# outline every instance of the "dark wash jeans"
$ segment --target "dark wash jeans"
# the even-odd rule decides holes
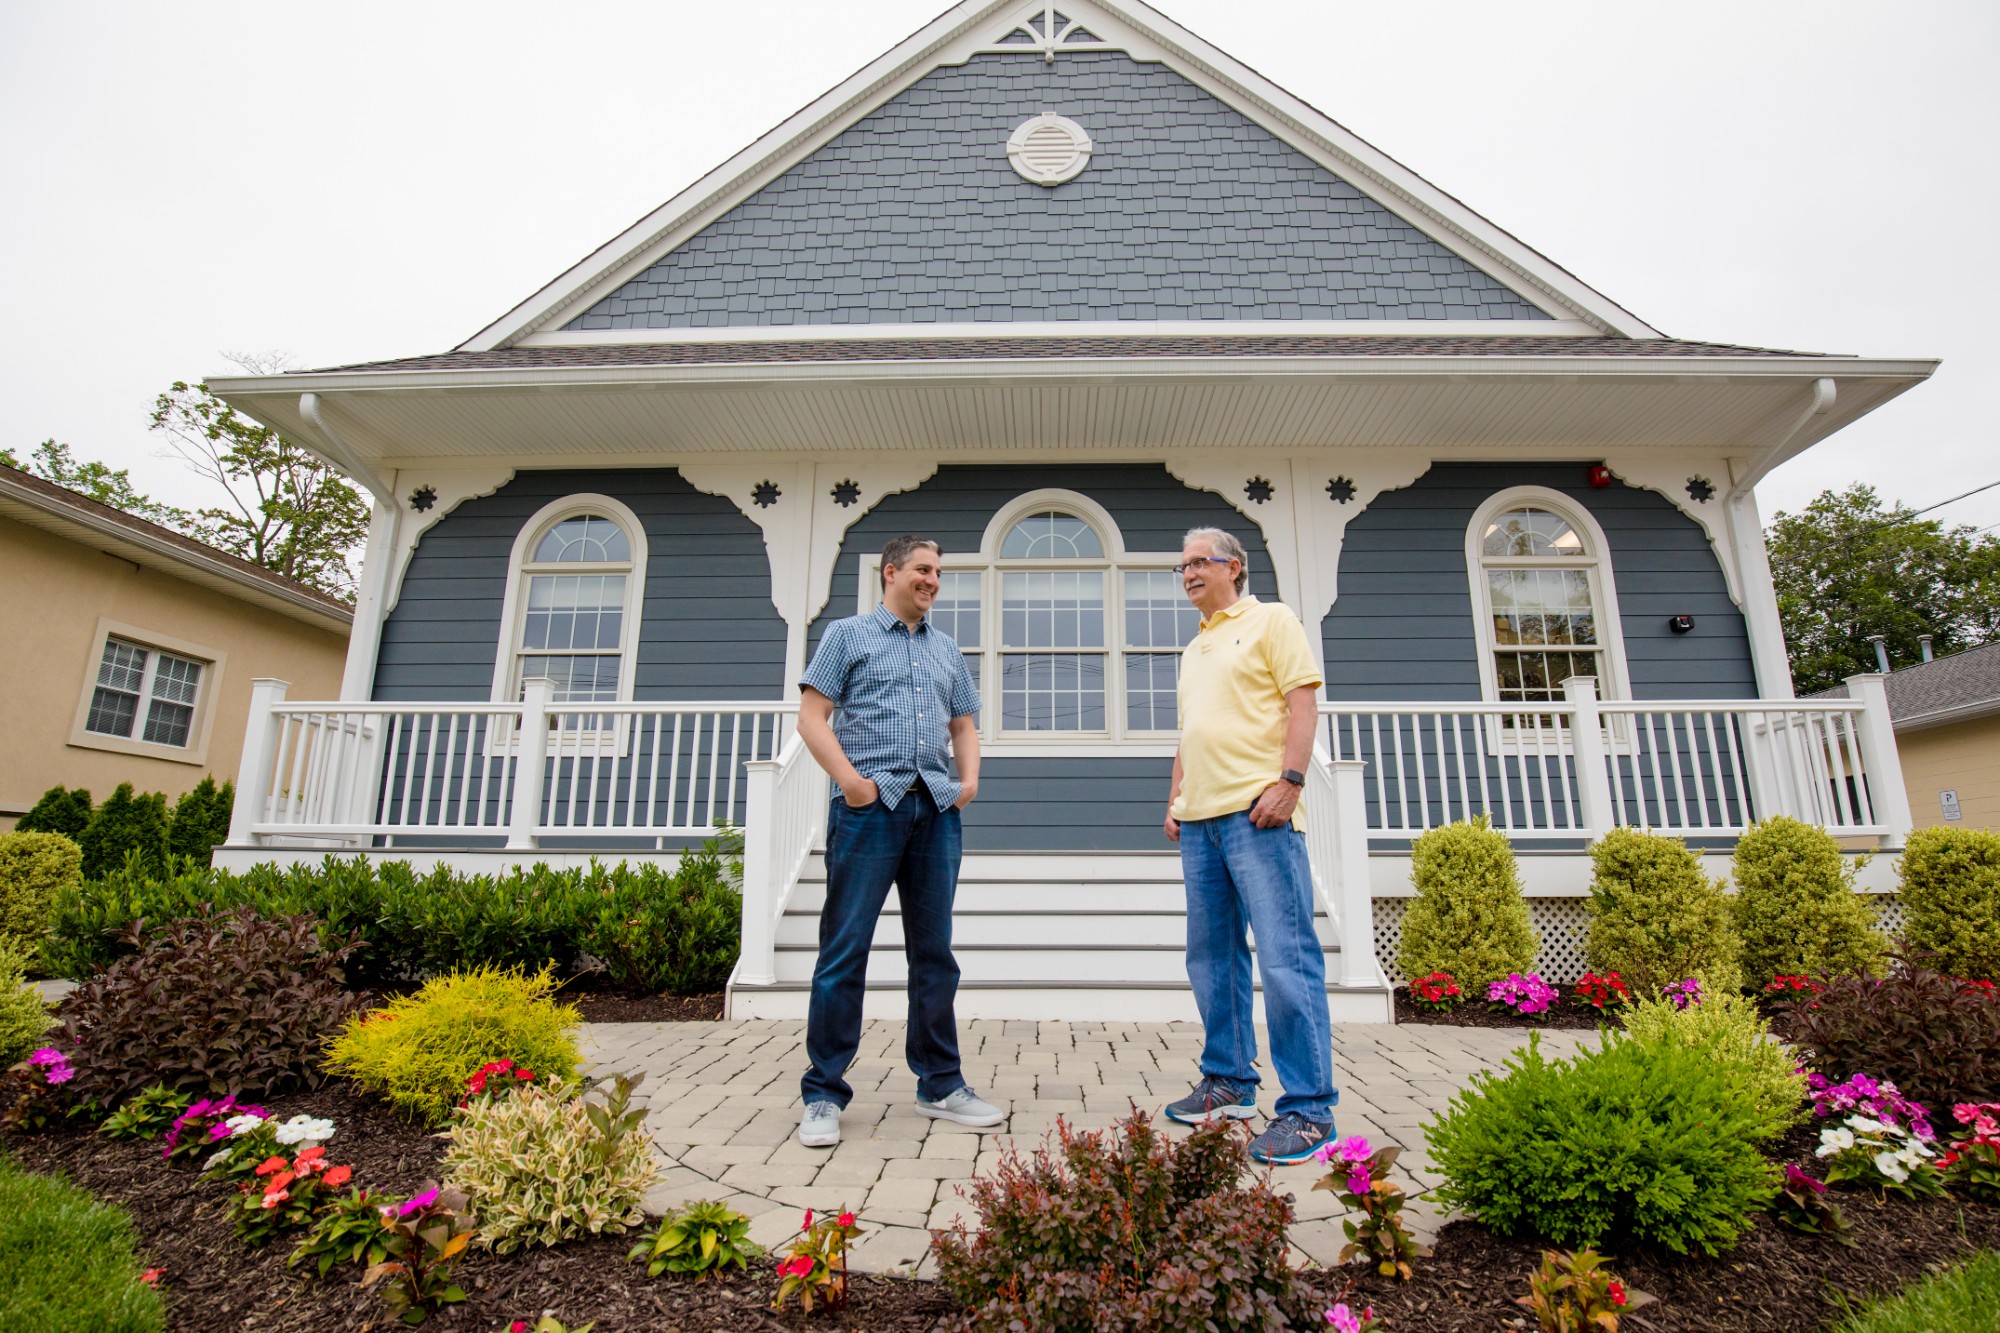
[[[827,838],[827,894],[820,922],[819,953],[812,982],[806,1048],[811,1067],[801,1081],[804,1102],[831,1101],[845,1109],[854,1094],[843,1076],[858,1052],[869,946],[892,881],[896,886],[901,909],[908,974],[907,1060],[918,1080],[918,1096],[936,1102],[963,1086],[953,1007],[960,972],[951,949],[952,912],[961,859],[961,815],[957,809],[940,810],[921,778],[892,810],[878,800],[863,809],[850,808],[838,794],[832,799]]]

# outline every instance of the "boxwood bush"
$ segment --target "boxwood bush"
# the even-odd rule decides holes
[[[1887,956],[1887,941],[1875,927],[1873,905],[1853,888],[1857,868],[1843,856],[1836,840],[1822,828],[1780,815],[1752,825],[1739,840],[1734,853],[1734,876],[1738,892],[1733,902],[1735,926],[1742,944],[1742,964],[1749,987],[1760,989],[1778,975],[1823,977],[1861,972],[1880,974]]]
[[[1947,975],[2000,982],[2000,833],[1977,829],[1930,827],[1911,832],[1899,864],[1905,938],[1911,951],[1932,956],[1923,961]]]
[[[1629,1240],[1663,1246],[1677,1253],[1717,1254],[1733,1246],[1755,1211],[1775,1195],[1781,1175],[1761,1150],[1772,1134],[1770,1119],[1752,1101],[1738,1072],[1694,1043],[1606,1034],[1603,1046],[1584,1049],[1572,1060],[1548,1060],[1540,1053],[1538,1032],[1527,1049],[1509,1058],[1502,1073],[1478,1075],[1426,1129],[1431,1159],[1447,1183],[1434,1195],[1506,1236],[1542,1236],[1567,1249]]]
[[[1681,1008],[1666,1000],[1641,999],[1623,1010],[1624,1029],[1631,1037],[1682,1044],[1699,1051],[1708,1059],[1727,1066],[1739,1080],[1745,1097],[1759,1115],[1762,1135],[1778,1135],[1804,1117],[1805,1077],[1798,1069],[1796,1057],[1772,1036],[1754,1001],[1743,996],[1713,991],[1699,1003]]]
[[[0,943],[10,943],[22,952],[38,954],[50,930],[56,892],[80,882],[81,854],[75,842],[62,834],[43,832],[16,832],[0,835]]]
[[[56,893],[47,962],[54,974],[78,979],[133,947],[128,928],[135,922],[161,923],[191,914],[204,905],[243,906],[271,919],[312,912],[329,938],[358,937],[368,945],[352,964],[355,984],[391,985],[483,966],[569,973],[585,953],[601,961],[612,981],[630,988],[686,994],[711,993],[724,985],[738,952],[741,908],[733,843],[717,840],[684,856],[676,867],[517,867],[502,875],[463,875],[443,867],[419,874],[406,863],[329,858],[317,867],[260,866],[240,873],[183,866],[180,873],[162,877],[132,866]]]
[[[1468,996],[1483,998],[1488,983],[1532,968],[1537,946],[1510,841],[1482,815],[1473,821],[1461,821],[1426,832],[1412,844],[1412,877],[1416,892],[1403,920],[1397,966],[1405,978],[1419,978],[1438,972],[1449,972]]]
[[[1657,997],[1668,984],[1698,976],[1710,990],[1740,990],[1739,944],[1722,884],[1706,876],[1697,857],[1679,840],[1620,826],[1591,847],[1594,872],[1586,907],[1590,920],[1586,951],[1589,968],[1599,974],[1616,970],[1638,996]]]

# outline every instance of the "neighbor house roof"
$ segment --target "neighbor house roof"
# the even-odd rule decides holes
[[[1931,661],[1894,670],[1884,678],[1891,716],[1896,731],[1911,731],[2000,713],[2000,640],[1982,646],[1939,657]],[[1848,691],[1844,684],[1811,697],[1847,697]]]
[[[0,465],[0,515],[92,548],[343,636],[350,631],[353,613],[351,605],[229,553],[17,469]]]

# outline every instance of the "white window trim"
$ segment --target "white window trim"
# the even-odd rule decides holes
[[[1483,701],[1500,704],[1495,659],[1499,646],[1493,631],[1493,611],[1486,571],[1489,566],[1512,566],[1523,562],[1521,557],[1486,557],[1483,550],[1483,531],[1499,513],[1525,505],[1550,510],[1567,520],[1584,538],[1589,549],[1584,556],[1572,558],[1537,557],[1531,562],[1540,567],[1587,570],[1599,641],[1596,649],[1604,669],[1598,676],[1598,696],[1604,699],[1629,699],[1629,677],[1609,545],[1602,528],[1589,510],[1561,492],[1538,486],[1517,486],[1493,494],[1481,505],[1466,528],[1465,547]],[[1525,702],[1520,710],[1525,714],[1537,711]]]
[[[979,572],[982,576],[981,647],[968,655],[978,657],[982,667],[975,677],[982,695],[981,751],[1019,757],[1101,754],[1114,745],[1119,754],[1140,757],[1171,757],[1177,750],[1178,730],[1134,730],[1126,727],[1125,681],[1121,658],[1129,651],[1158,651],[1123,647],[1124,571],[1164,569],[1179,561],[1179,552],[1132,552],[1125,547],[1119,525],[1103,507],[1083,494],[1057,488],[1043,488],[1016,496],[998,511],[985,529],[977,554],[958,560],[946,553],[941,562],[945,573]],[[1106,717],[1111,726],[1095,731],[1043,732],[1004,732],[998,698],[988,698],[984,682],[999,679],[1001,613],[997,575],[1005,571],[1053,568],[1099,570],[1106,572]],[[1051,509],[1064,512],[1090,525],[1105,549],[1104,557],[1055,560],[1003,559],[998,553],[1012,527],[1030,514]],[[881,602],[880,557],[878,552],[860,559],[856,613],[869,614]]]
[[[648,546],[645,531],[634,511],[620,500],[599,493],[577,493],[547,504],[524,523],[511,548],[491,692],[492,703],[517,703],[520,681],[515,674],[526,610],[526,566],[536,543],[558,522],[588,513],[601,513],[614,519],[624,529],[632,557],[627,573],[620,654],[621,666],[615,703],[628,703],[632,700],[637,667],[640,621],[648,575]],[[489,728],[487,754],[510,753],[516,744],[512,724]],[[573,571],[579,573],[609,572],[587,564]],[[621,754],[627,729],[621,727],[617,733]]]
[[[84,669],[84,678],[68,741],[69,746],[165,760],[199,766],[205,764],[227,655],[222,650],[99,616]],[[197,690],[187,746],[174,746],[89,731],[86,726],[107,640],[116,637],[152,651],[162,651],[199,662],[204,669]],[[141,734],[150,700],[142,696],[134,731]]]

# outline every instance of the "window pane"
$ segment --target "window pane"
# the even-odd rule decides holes
[[[1489,569],[1487,573],[1492,604],[1495,642],[1502,645],[1595,644],[1597,640],[1586,570]]]
[[[534,563],[609,563],[629,561],[631,557],[628,539],[620,526],[607,518],[596,515],[585,515],[560,521],[545,534],[537,545],[532,559]]]
[[[1137,648],[1181,648],[1191,641],[1199,630],[1200,614],[1187,599],[1178,577],[1167,571],[1136,571],[1125,574],[1125,645]]]
[[[1599,675],[1597,654],[1593,652],[1530,652],[1498,652],[1495,662],[1499,697],[1502,702],[1554,702],[1563,699],[1562,683],[1572,675]]]
[[[1128,653],[1124,657],[1128,728],[1135,730],[1173,730],[1177,726],[1176,703],[1177,676],[1181,658],[1179,653]]]
[[[1105,657],[1097,654],[1008,654],[1002,657],[1002,706],[1003,728],[1014,731],[1061,731],[1102,730],[1105,725]]]
[[[148,652],[134,645],[115,639],[107,639],[98,675],[98,684],[114,690],[136,692],[141,688]]]
[[[550,679],[554,686],[552,698],[555,702],[608,702],[616,700],[621,661],[617,655],[581,656],[534,655],[523,658],[521,672],[523,680],[539,677]]]
[[[154,699],[191,706],[195,701],[202,669],[202,664],[161,653],[156,668],[152,691]]]
[[[95,691],[86,721],[86,730],[96,733],[130,738],[137,711],[138,695],[111,690],[100,685]]]
[[[980,646],[981,574],[975,572],[950,572],[940,575],[940,587],[929,618],[933,626],[949,635],[963,648],[976,648]]]
[[[1579,556],[1587,553],[1580,535],[1567,520],[1551,512],[1528,505],[1495,516],[1483,535],[1483,553],[1488,556]]]
[[[1006,572],[1002,580],[1003,646],[1037,648],[1103,647],[1105,641],[1104,576],[1101,571],[1056,571]]]
[[[1103,558],[1103,547],[1095,531],[1081,520],[1069,515],[1049,511],[1025,518],[1012,529],[1004,540],[1001,555],[1005,558]]]
[[[155,698],[151,703],[143,736],[146,741],[166,745],[183,747],[187,744],[193,711],[192,707]]]
[[[529,579],[528,602],[523,625],[523,647],[532,650],[562,650],[615,649],[621,646],[626,575],[620,574],[597,575],[535,575]]]

